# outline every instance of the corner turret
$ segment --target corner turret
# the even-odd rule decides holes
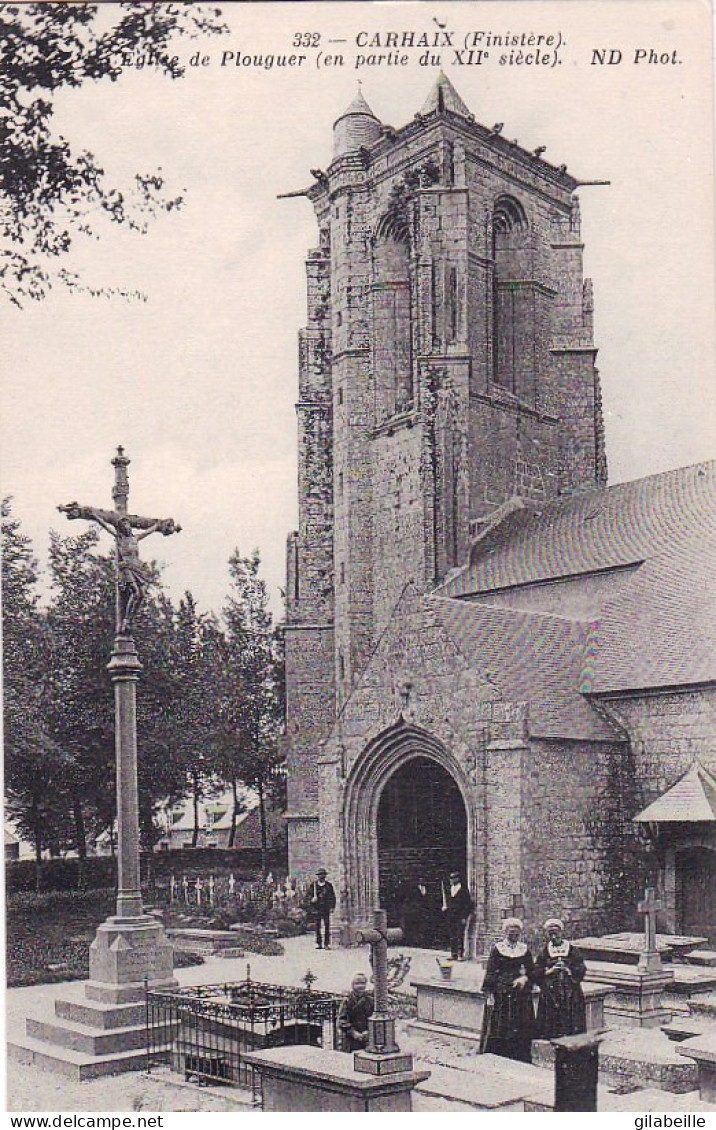
[[[362,148],[373,144],[381,137],[382,125],[373,113],[360,90],[348,108],[334,123],[334,159],[349,153],[357,152]]]

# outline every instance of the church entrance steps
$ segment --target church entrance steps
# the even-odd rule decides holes
[[[698,1074],[693,1064],[684,1069],[685,1060],[678,1054],[677,1047],[660,1029],[618,1028],[607,1031],[599,1046],[599,1079],[608,1087],[631,1085],[638,1087],[653,1087],[676,1094],[692,1091],[698,1086]],[[555,1053],[553,1046],[547,1041],[534,1041],[532,1045],[532,1060],[544,1068],[553,1068]]]

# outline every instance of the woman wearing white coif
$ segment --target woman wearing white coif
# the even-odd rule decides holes
[[[531,1042],[534,1037],[534,1011],[532,1001],[532,989],[534,981],[534,960],[522,937],[522,922],[516,918],[508,918],[503,923],[503,938],[493,946],[488,959],[482,989],[485,994],[485,1009],[481,1042],[481,1051],[531,1063]]]
[[[535,980],[541,989],[537,1015],[538,1034],[540,1038],[549,1039],[586,1032],[586,1008],[581,983],[586,973],[585,962],[579,949],[564,938],[564,924],[560,919],[552,918],[543,923],[548,940],[535,961]]]

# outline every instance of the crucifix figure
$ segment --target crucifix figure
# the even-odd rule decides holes
[[[656,920],[657,912],[663,908],[663,902],[655,897],[653,888],[646,886],[643,899],[639,902],[637,908],[639,913],[644,916],[645,934],[644,950],[640,956],[638,965],[640,969],[656,969],[661,967],[661,960],[657,945],[656,930]]]
[[[368,1042],[366,1050],[354,1052],[354,1070],[374,1074],[392,1074],[396,1072],[412,1070],[412,1056],[401,1054],[395,1038],[395,1018],[389,1013],[387,951],[389,942],[402,941],[402,929],[387,927],[387,913],[377,907],[373,913],[373,927],[356,931],[356,943],[370,945],[374,988],[374,1011],[368,1021]]]
[[[57,508],[71,520],[82,519],[95,522],[115,538],[117,567],[116,635],[131,635],[132,623],[145,598],[147,589],[154,579],[139,558],[137,543],[155,532],[167,536],[181,531],[181,527],[171,519],[146,518],[128,513],[128,495],[129,489],[127,467],[130,461],[120,446],[112,463],[115,468],[115,485],[113,491],[114,510],[107,510],[81,505],[74,501]]]

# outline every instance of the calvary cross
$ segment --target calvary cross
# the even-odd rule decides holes
[[[137,543],[156,531],[166,536],[181,531],[181,527],[171,519],[146,518],[128,513],[129,484],[127,470],[130,461],[124,454],[124,450],[120,445],[112,462],[115,469],[115,482],[112,494],[115,510],[107,510],[80,505],[75,501],[56,507],[60,512],[65,513],[70,520],[83,519],[95,522],[115,538],[117,569],[116,594],[116,623],[115,630],[117,635],[130,635],[133,620],[145,598],[147,588],[152,582],[151,573],[143,566],[138,554]]]

